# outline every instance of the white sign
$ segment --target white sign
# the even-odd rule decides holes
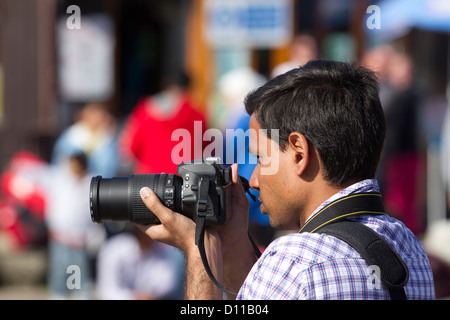
[[[73,16],[63,17],[58,21],[57,30],[58,38],[59,78],[59,85],[63,99],[70,102],[105,100],[109,99],[113,93],[114,87],[114,49],[115,45],[114,36],[114,26],[111,18],[103,14],[96,15],[81,15],[80,28],[69,28],[68,19],[73,19]]]
[[[287,44],[291,41],[293,30],[293,5],[291,0],[207,0],[205,3],[204,13],[205,25],[205,36],[208,43],[215,48],[235,46],[244,47],[253,47],[266,48],[282,46]]]

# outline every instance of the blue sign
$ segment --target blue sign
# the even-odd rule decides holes
[[[209,43],[214,47],[235,46],[274,47],[284,45],[290,41],[292,36],[293,13],[291,0],[247,0],[243,1],[223,0],[208,0],[205,4],[205,16],[206,20],[205,35]]]

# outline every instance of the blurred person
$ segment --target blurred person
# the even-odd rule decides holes
[[[153,241],[137,228],[133,226],[126,231],[111,237],[103,246],[100,251],[97,262],[97,295],[98,299],[125,300],[181,299],[183,297],[184,257],[178,250],[170,246]]]
[[[368,49],[364,52],[361,58],[361,64],[368,68],[376,73],[379,82],[384,82],[388,76],[388,71],[389,57],[395,52],[392,46],[387,44],[383,44]]]
[[[423,246],[429,257],[431,266],[433,273],[437,299],[450,299],[450,219],[439,219],[429,224],[422,240]]]
[[[198,146],[194,144],[195,129],[197,125],[198,130],[197,134],[202,140],[206,125],[203,114],[198,111],[187,91],[189,80],[188,76],[184,74],[174,76],[168,76],[162,79],[161,91],[151,96],[143,97],[128,117],[120,136],[119,145],[121,155],[125,161],[133,163],[135,173],[176,173],[176,168],[179,163],[175,163],[172,158],[172,151],[176,145],[183,142],[171,140],[173,132],[178,129],[187,130],[189,137],[183,137],[191,140],[187,142],[191,149],[182,151],[188,154],[179,155],[185,159],[196,160],[193,158],[201,158],[203,154],[196,154],[197,147],[203,151],[203,142]]]
[[[297,35],[291,45],[289,53],[289,60],[278,65],[274,68],[271,74],[271,78],[273,78],[292,69],[297,68],[307,63],[308,61],[313,60],[318,58],[318,48],[316,40],[312,36],[305,34]]]
[[[114,119],[108,110],[106,104],[101,102],[90,102],[83,106],[79,112],[75,123],[64,130],[57,140],[54,147],[52,158],[52,164],[57,165],[66,160],[67,157],[76,152],[84,152],[88,157],[88,170],[91,174],[100,175],[107,177],[111,177],[115,175],[118,169],[119,163],[117,147],[115,136],[115,128]]]
[[[388,104],[390,96],[393,90],[388,80],[389,74],[390,57],[395,53],[395,49],[391,45],[387,44],[382,44],[366,50],[363,54],[361,58],[361,64],[366,67],[370,69],[376,73],[379,82],[380,88],[380,100],[384,109],[387,104]]]
[[[379,97],[376,77],[370,70],[343,62],[316,60],[278,76],[247,96],[245,103],[246,111],[251,115],[249,127],[256,131],[257,138],[250,142],[249,150],[260,158],[250,180],[250,186],[259,192],[262,213],[268,215],[270,223],[274,228],[300,231],[275,239],[258,259],[248,236],[248,200],[241,185],[236,164],[232,166],[232,183],[227,189],[227,224],[206,228],[204,241],[210,267],[216,277],[227,289],[238,292],[237,299],[387,299],[395,297],[382,282],[378,288],[367,285],[371,272],[368,264],[361,254],[346,242],[326,233],[302,232],[304,228],[313,225],[318,228],[327,223],[335,223],[338,218],[345,218],[348,228],[371,230],[386,241],[403,261],[409,271],[409,278],[398,277],[403,280],[405,299],[435,299],[435,294],[432,274],[427,256],[417,238],[403,223],[383,212],[374,213],[382,203],[379,187],[374,178],[385,135],[386,125]],[[150,238],[179,247],[187,256],[186,285],[186,297],[190,299],[222,299],[222,293],[212,282],[203,268],[195,237],[196,225],[192,220],[165,207],[150,188],[144,187],[141,191],[141,198],[146,205],[161,221],[161,225],[139,226]],[[334,204],[369,195],[380,204],[362,211],[348,212],[332,219],[328,216],[323,223],[323,213]],[[276,133],[264,133],[259,129],[277,129]],[[273,174],[264,173],[271,169],[279,169]],[[341,230],[345,234],[352,234],[351,229]],[[356,239],[363,240],[363,236],[353,234]]]
[[[226,72],[217,79],[217,103],[214,104],[211,113],[212,121],[220,130],[231,129],[235,127],[237,123],[241,118],[247,116],[243,108],[243,101],[247,93],[264,84],[267,80],[264,76],[260,74],[252,68],[246,66],[244,67],[239,67]]]
[[[441,144],[440,155],[442,179],[446,201],[446,216],[450,219],[450,107],[447,107],[445,114],[441,131]]]
[[[46,222],[49,236],[48,251],[49,266],[48,273],[48,283],[51,295],[54,299],[76,298],[87,299],[91,297],[92,277],[89,255],[87,250],[88,232],[93,226],[90,216],[89,203],[86,199],[89,191],[90,177],[87,173],[87,156],[81,152],[72,155],[59,166],[55,167],[47,176],[47,207]],[[68,266],[78,266],[80,271],[80,288],[69,290],[67,283],[69,272]]]
[[[6,168],[0,175],[0,230],[12,240],[13,248],[26,249],[35,246],[45,246],[47,242],[47,232],[45,224],[45,209],[46,195],[45,190],[39,182],[39,176],[48,170],[48,164],[41,158],[27,151],[19,151],[11,157],[9,164]]]
[[[384,194],[386,208],[391,214],[406,224],[408,228],[416,234],[423,232],[424,217],[422,213],[423,207],[422,187],[424,182],[422,179],[424,166],[420,149],[418,115],[421,99],[420,91],[414,78],[413,62],[410,56],[397,50],[390,50],[388,58],[385,63],[386,69],[382,72],[384,79],[382,100],[387,125],[386,138],[379,166],[379,176],[380,184]]]

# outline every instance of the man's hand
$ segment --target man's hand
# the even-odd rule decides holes
[[[224,225],[205,228],[205,248],[210,267],[218,282],[224,281],[227,289],[237,292],[257,258],[248,237],[248,218],[249,202],[239,177],[237,164],[233,164],[232,169],[232,181],[226,190],[226,202],[227,220]],[[222,293],[210,280],[205,271],[195,241],[195,223],[187,217],[171,210],[163,205],[157,196],[151,189],[144,187],[141,191],[141,197],[146,206],[158,217],[161,223],[157,225],[139,226],[147,235],[153,239],[176,247],[183,251],[187,257],[186,282],[186,299],[222,299]]]
[[[217,227],[218,232],[221,240],[224,269],[224,281],[226,289],[236,292],[238,292],[249,271],[256,261],[257,257],[248,236],[249,202],[239,176],[237,164],[232,164],[232,183],[226,188],[226,201],[227,219],[225,224]]]
[[[148,186],[141,189],[140,194],[143,201],[147,208],[157,216],[161,223],[161,224],[142,226],[137,226],[142,230],[151,238],[158,241],[171,245],[178,248],[187,254],[193,250],[197,250],[195,243],[195,223],[187,217],[173,211],[163,205],[155,193]]]
[[[247,238],[249,204],[249,202],[239,176],[237,163],[231,166],[232,172],[232,182],[226,187],[225,192],[226,216],[226,223],[223,225],[214,226],[217,230],[222,241],[223,249],[227,250],[228,249],[233,250],[234,243],[242,240],[242,238]]]
[[[203,266],[195,241],[195,223],[190,219],[178,213],[174,212],[162,204],[157,196],[151,189],[145,187],[141,189],[140,195],[147,208],[153,212],[159,219],[162,224],[143,226],[137,226],[151,238],[158,241],[177,247],[185,253],[187,259],[186,274],[186,299],[222,299],[222,291],[216,287],[209,278]],[[216,230],[206,230],[204,238],[205,248],[209,265],[215,277],[219,282],[223,282],[223,266],[220,239]]]

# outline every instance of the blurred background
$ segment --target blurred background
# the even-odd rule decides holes
[[[89,217],[88,192],[90,178],[95,175],[106,177],[143,172],[150,173],[175,172],[177,166],[168,157],[178,141],[171,141],[171,133],[180,127],[194,132],[193,121],[201,121],[202,134],[207,128],[226,129],[248,129],[248,117],[244,111],[242,101],[246,93],[273,77],[312,59],[322,58],[361,63],[377,72],[381,88],[380,94],[388,125],[386,142],[377,176],[383,191],[388,212],[402,221],[419,237],[429,255],[435,278],[437,298],[450,298],[450,225],[449,221],[450,191],[450,115],[447,111],[450,91],[450,2],[446,0],[244,0],[236,1],[214,0],[0,0],[0,299],[180,299],[183,293],[183,256],[177,251],[141,238],[132,226],[117,223],[93,224]],[[250,214],[251,232],[263,249],[276,235],[254,202]],[[253,168],[247,159],[240,167],[241,174],[249,177]],[[233,141],[224,142],[224,148],[242,148]]]

